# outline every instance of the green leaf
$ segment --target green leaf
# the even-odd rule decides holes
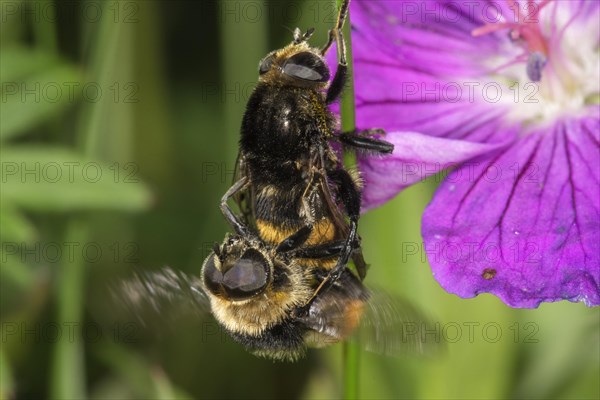
[[[0,269],[0,278],[3,284],[11,284],[16,288],[22,290],[30,288],[35,280],[35,274],[32,269],[32,267],[24,262],[23,257],[20,253],[22,245],[22,243],[14,242],[7,242],[3,241],[0,256],[2,261],[2,265]],[[6,301],[6,298],[2,297],[3,303]]]
[[[5,242],[21,242],[30,243],[35,239],[36,231],[34,227],[25,216],[17,210],[10,204],[2,198],[2,207],[0,207],[0,219],[2,220],[2,224],[0,224],[0,241]]]
[[[52,53],[43,50],[15,45],[0,49],[0,79],[3,84],[9,82],[21,81],[30,75],[43,71],[60,64],[60,59]]]
[[[63,148],[46,148],[25,146],[23,147],[4,147],[0,153],[2,161],[2,170],[3,200],[28,210],[63,212],[100,209],[104,210],[137,211],[147,208],[151,200],[150,192],[141,181],[137,173],[136,163],[114,163],[110,165],[82,156]]]
[[[76,102],[82,89],[80,71],[74,67],[66,64],[58,64],[28,77],[22,81],[15,80],[11,81],[5,80],[4,73],[2,79],[1,98],[2,106],[0,110],[0,140],[4,141],[8,139],[21,134],[54,116],[59,114]],[[10,66],[8,75],[16,75],[12,71],[18,66]],[[30,68],[29,64],[25,62],[26,68]]]
[[[30,268],[20,257],[20,249],[34,241],[37,233],[33,225],[23,215],[4,199],[2,199],[2,205],[0,208],[0,218],[2,222],[0,225],[0,238],[1,246],[0,255],[2,266],[0,272],[0,276],[3,281],[8,280],[22,288],[28,287],[33,281],[33,274]]]

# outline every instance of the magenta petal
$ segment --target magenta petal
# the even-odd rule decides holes
[[[509,148],[498,153],[484,163],[466,163],[447,177],[424,214],[422,232],[429,261],[436,279],[447,291],[466,298],[485,292],[494,294],[513,307],[534,308],[542,302],[559,300],[582,301],[589,306],[600,304],[600,121],[596,118],[560,121],[550,130],[532,132]]]
[[[506,35],[493,33],[476,39],[471,35],[472,30],[490,21],[484,10],[493,10],[496,14],[491,18],[498,17],[510,22],[514,21],[514,13],[509,12],[505,0],[474,2],[461,2],[446,0],[423,0],[413,1],[383,0],[376,1],[368,0],[352,1],[351,10],[352,23],[356,27],[353,37],[371,43],[372,48],[386,42],[386,47],[380,46],[382,51],[387,53],[389,57],[405,65],[434,76],[476,76],[485,70],[480,62],[483,57],[491,55],[509,40]]]
[[[382,128],[391,131],[415,131],[434,136],[480,142],[497,143],[516,138],[516,128],[509,132],[509,123],[506,119],[507,107],[498,105],[493,107],[470,94],[466,88],[454,83],[448,83],[435,77],[405,69],[401,66],[357,61],[355,65],[356,87],[356,125],[363,128],[372,127]]]
[[[450,167],[479,156],[484,155],[506,146],[506,144],[484,144],[461,140],[444,139],[413,132],[389,132],[384,138],[395,146],[393,154],[384,157],[370,156],[360,157],[358,163],[365,185],[363,193],[363,211],[381,205],[392,198],[406,187]]]

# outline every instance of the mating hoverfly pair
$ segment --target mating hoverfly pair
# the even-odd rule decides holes
[[[167,268],[155,273],[142,273],[123,284],[122,291],[131,302],[145,301],[157,307],[160,299],[187,298],[202,308],[209,302],[212,314],[233,339],[255,354],[282,360],[295,360],[303,354],[308,346],[321,347],[347,338],[362,324],[377,325],[378,310],[371,306],[372,297],[361,282],[366,273],[366,265],[362,256],[357,228],[361,201],[359,182],[343,166],[329,142],[335,140],[348,147],[381,154],[392,153],[393,145],[360,132],[337,133],[337,119],[326,107],[339,97],[347,78],[346,51],[342,31],[349,4],[347,0],[341,5],[336,23],[324,47],[319,49],[307,45],[314,29],[303,32],[295,29],[292,44],[268,54],[259,64],[259,83],[249,99],[242,124],[236,179],[221,201],[221,211],[235,232],[227,236],[204,261],[200,279]],[[330,72],[323,58],[335,40],[338,50],[338,67],[330,84]],[[237,216],[227,203],[231,198],[235,199],[242,213]],[[355,266],[358,278],[347,266],[351,258]],[[393,320],[395,312],[385,309],[382,313]],[[382,321],[385,326],[394,321]]]

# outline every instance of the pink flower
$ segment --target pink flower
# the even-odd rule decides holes
[[[484,0],[476,1],[352,1],[351,12],[357,125],[362,128],[379,126],[388,132],[386,139],[395,145],[394,154],[386,158],[364,157],[358,161],[365,180],[364,210],[383,204],[406,187],[444,169],[453,167],[424,213],[422,233],[432,272],[444,289],[465,298],[485,292],[494,294],[513,307],[536,307],[542,302],[562,300],[582,301],[589,306],[600,304],[600,61],[600,2],[591,0],[543,1]]]

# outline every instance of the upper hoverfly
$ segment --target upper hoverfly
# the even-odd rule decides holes
[[[247,182],[233,193],[247,223],[255,225],[262,240],[273,247],[300,229],[311,229],[306,245],[324,243],[335,240],[344,240],[345,244],[336,260],[319,263],[326,273],[313,294],[313,300],[321,290],[326,290],[342,274],[351,256],[361,280],[366,275],[366,267],[360,248],[354,245],[358,240],[357,228],[361,202],[359,184],[343,166],[329,142],[336,141],[356,149],[382,154],[391,153],[394,145],[367,135],[362,132],[338,132],[338,119],[326,108],[339,97],[347,79],[346,49],[342,29],[348,12],[349,0],[341,4],[335,26],[330,30],[327,43],[321,48],[310,47],[307,42],[314,30],[310,29],[302,34],[298,28],[294,32],[292,42],[284,48],[270,52],[259,64],[259,82],[249,99],[242,123],[237,170],[239,179]],[[331,75],[324,58],[335,39],[339,56],[336,73],[330,83]],[[306,304],[305,311],[310,307],[310,301]],[[342,207],[349,220],[341,212]]]

